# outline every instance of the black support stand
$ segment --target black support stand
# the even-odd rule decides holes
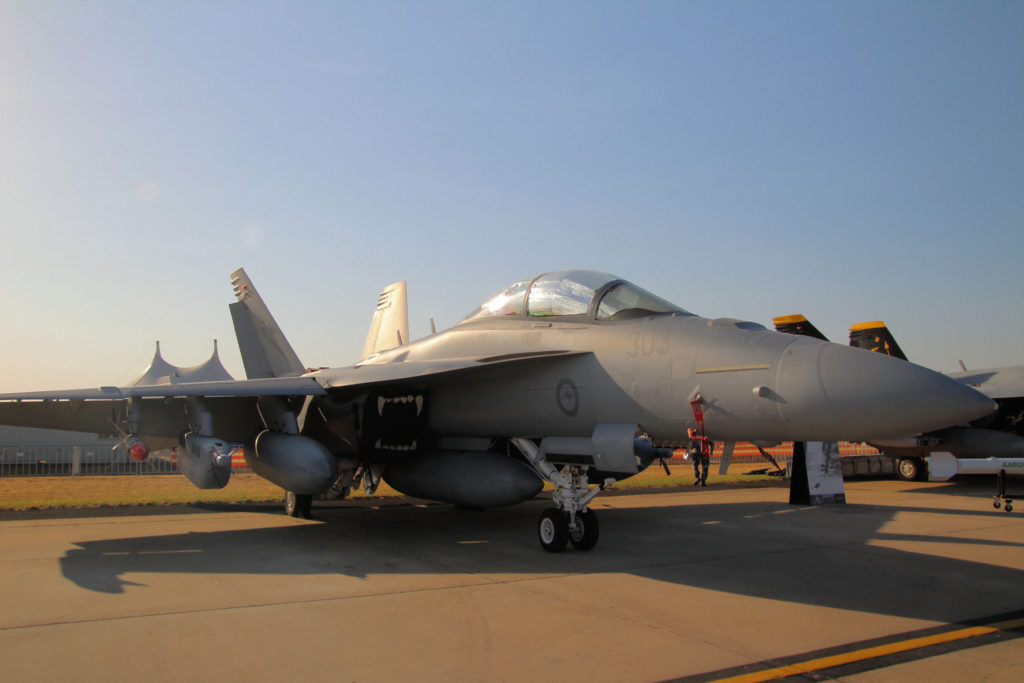
[[[789,504],[794,505],[810,505],[810,495],[806,461],[806,446],[804,442],[793,442],[793,454],[790,469],[791,474]]]

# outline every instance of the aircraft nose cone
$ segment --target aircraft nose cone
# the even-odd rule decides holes
[[[789,345],[781,354],[776,385],[781,415],[794,440],[863,440],[912,435],[962,423],[992,412],[996,407],[993,401],[970,387],[939,373],[911,363],[880,354],[830,343],[811,343],[801,340]]]

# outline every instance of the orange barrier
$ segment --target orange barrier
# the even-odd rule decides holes
[[[738,442],[735,446],[732,457],[732,462],[755,462],[764,461],[763,457],[754,444],[745,442]],[[880,454],[878,450],[866,444],[857,442],[839,442],[840,456],[867,455],[875,455]],[[788,459],[792,457],[792,442],[786,442],[777,446],[764,449],[776,459]],[[712,459],[719,460],[724,448],[724,442],[715,442],[715,446]],[[683,448],[674,450],[672,461],[682,461],[688,449]]]

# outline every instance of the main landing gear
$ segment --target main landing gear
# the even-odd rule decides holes
[[[313,496],[306,494],[297,494],[291,491],[285,491],[284,506],[286,514],[291,517],[296,517],[306,519],[311,519],[312,515],[312,504]]]

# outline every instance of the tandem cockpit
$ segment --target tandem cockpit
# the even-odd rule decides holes
[[[520,281],[505,288],[463,319],[462,323],[483,318],[501,317],[510,318],[566,318],[582,320],[617,321],[659,315],[674,315],[689,316],[693,314],[658,297],[630,282],[604,272],[589,270],[562,270],[543,274],[531,280]]]

